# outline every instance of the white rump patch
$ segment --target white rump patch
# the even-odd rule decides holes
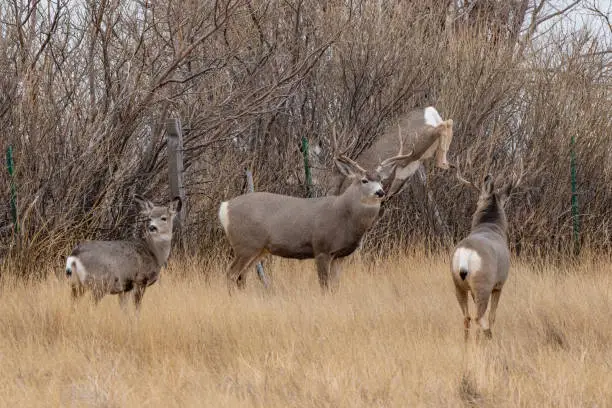
[[[81,283],[84,283],[87,275],[87,272],[82,263],[76,256],[68,256],[66,263],[66,270],[71,270],[72,275],[74,276],[76,275]]]
[[[440,115],[436,109],[431,106],[424,109],[424,119],[426,124],[435,127],[442,123],[443,121]]]
[[[229,219],[228,202],[225,201],[221,203],[219,210],[219,218],[222,225],[226,233],[228,232],[229,224]]]
[[[468,271],[468,274],[481,270],[482,260],[480,256],[475,250],[461,247],[456,249],[454,254],[452,263],[453,267],[453,273],[459,273],[459,271],[463,269]]]

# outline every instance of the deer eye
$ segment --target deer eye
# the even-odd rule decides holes
[[[368,179],[365,178],[361,180],[362,184],[367,184],[369,182]]]
[[[167,222],[167,217],[163,216],[162,215],[161,220],[165,222],[166,220]]]

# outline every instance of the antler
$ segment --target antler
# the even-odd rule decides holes
[[[409,153],[404,155],[400,154],[384,160],[380,163],[380,167],[385,167],[389,165],[395,164],[395,163],[409,158],[413,156],[412,155],[413,151],[411,150]]]
[[[336,156],[338,149],[336,134],[336,128],[335,123],[332,128],[332,142],[333,156]]]
[[[336,130],[336,128],[335,123],[332,127],[332,139],[333,157],[335,157],[346,156],[347,152],[348,152],[349,148],[347,148],[343,151],[339,153],[338,144]]]
[[[509,192],[510,191],[515,189],[520,185],[524,175],[524,169],[522,157],[520,158],[519,159],[519,172],[517,175],[516,171],[513,171],[512,179],[507,185],[506,183],[506,188]]]
[[[524,170],[523,161],[522,157],[520,158],[519,159],[519,173],[517,177],[515,172],[513,175],[512,186],[512,188],[516,188],[520,185],[524,175]]]
[[[454,168],[456,171],[456,176],[458,180],[462,183],[467,185],[473,188],[478,191],[480,191],[480,189],[477,185],[463,177],[461,173],[459,165],[450,163],[448,167]],[[471,155],[469,150],[468,152],[467,157],[467,161],[470,165],[471,163]]]
[[[385,159],[380,163],[380,167],[384,167],[397,162],[411,157],[413,153],[413,150],[409,150],[408,154],[403,154],[403,141],[401,133],[401,128],[398,123],[398,134],[399,146],[399,150],[397,155],[390,158]]]
[[[399,122],[398,123],[398,132],[399,146],[399,150],[398,155],[402,155],[403,147],[403,140],[401,132],[401,126]]]
[[[340,155],[335,157],[337,161],[346,163],[353,167],[364,174],[368,172],[356,162],[349,158],[343,154]]]

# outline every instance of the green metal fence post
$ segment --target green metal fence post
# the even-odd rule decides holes
[[[576,168],[575,145],[575,138],[573,135],[571,138],[570,165],[571,169],[571,189],[572,193],[571,198],[571,212],[573,220],[573,229],[574,251],[576,255],[580,252],[580,224],[579,213],[578,198],[576,184]]]
[[[17,233],[18,231],[17,204],[17,197],[16,186],[14,178],[14,171],[13,150],[10,144],[7,149],[6,156],[7,166],[10,179],[10,206],[14,232]]]
[[[302,151],[304,162],[305,177],[307,197],[312,197],[312,180],[311,171],[309,163],[309,146],[308,139],[304,136],[302,136]]]

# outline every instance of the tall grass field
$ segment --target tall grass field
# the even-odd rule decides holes
[[[26,283],[5,278],[0,285],[0,405],[10,407],[433,407],[489,406],[494,407],[612,407],[612,273],[609,260],[589,260],[557,265],[523,263],[515,260],[502,293],[492,340],[475,337],[475,323],[468,344],[463,341],[463,319],[455,297],[447,257],[395,254],[384,259],[364,260],[357,255],[344,262],[339,288],[334,294],[321,293],[312,261],[269,260],[265,266],[274,286],[266,291],[251,271],[245,290],[229,295],[224,277],[226,262],[205,263],[197,259],[174,259],[162,273],[161,281],[148,289],[139,315],[131,307],[124,314],[116,296],[107,296],[95,307],[88,296],[72,306],[69,287],[62,275],[63,265],[49,266],[50,279]]]

